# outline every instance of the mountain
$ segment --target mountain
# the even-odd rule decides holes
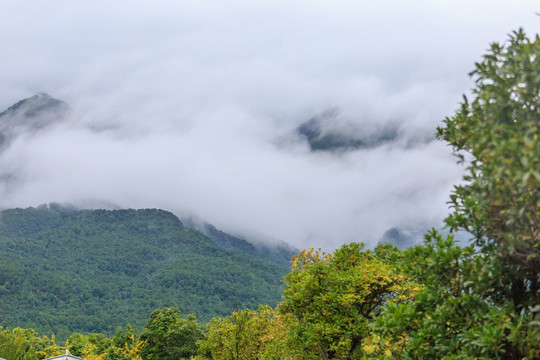
[[[50,126],[70,119],[70,115],[73,112],[69,104],[61,100],[56,99],[45,93],[41,93],[19,101],[0,114],[0,149],[5,148],[18,136],[36,134]],[[290,260],[298,251],[286,244],[268,246],[263,244],[253,244],[243,239],[225,233],[217,229],[212,225],[200,220],[182,219],[187,226],[199,230],[216,243],[221,246],[242,252],[247,255],[254,256],[281,265],[288,267]],[[4,173],[0,170],[0,189],[3,184],[10,188],[15,187],[21,179],[11,172]],[[88,199],[80,206],[88,208],[121,208],[114,204],[101,200]]]
[[[364,129],[360,126],[351,122],[347,122],[340,118],[339,113],[336,109],[332,109],[326,111],[321,114],[310,119],[296,128],[296,133],[307,141],[312,151],[337,151],[374,148],[397,140],[398,136],[398,128],[395,126],[387,125],[377,129]]]
[[[387,145],[397,146],[403,148],[412,148],[424,145],[435,140],[434,134],[423,129],[412,127],[404,128],[397,122],[390,121],[378,123],[361,123],[356,120],[347,118],[341,114],[338,109],[330,109],[305,121],[294,129],[293,138],[307,142],[312,152],[342,152],[367,149],[372,149]]]
[[[244,239],[224,232],[218,229],[213,225],[205,222],[195,221],[192,218],[183,220],[186,225],[200,231],[218,245],[230,249],[240,252],[246,255],[262,259],[281,266],[288,267],[293,256],[300,251],[284,242],[268,244],[259,242],[251,242]]]
[[[393,227],[387,230],[383,235],[379,241],[379,243],[389,243],[394,245],[401,249],[405,249],[409,247],[421,244],[423,240],[423,235],[426,234],[429,229],[426,225],[425,227],[406,228],[402,227]]]
[[[469,241],[472,237],[471,234],[465,231],[459,231],[451,233],[449,230],[444,228],[442,223],[437,226],[431,226],[424,224],[414,224],[406,227],[402,226],[396,226],[387,230],[378,241],[380,243],[389,243],[394,245],[401,249],[405,249],[413,246],[422,244],[424,240],[424,235],[427,234],[430,229],[436,228],[441,235],[445,236],[452,234],[459,245],[460,244],[464,246],[469,245]]]
[[[0,113],[0,148],[7,146],[15,137],[23,133],[30,134],[43,129],[55,123],[64,121],[71,112],[71,108],[66,102],[56,99],[45,93],[41,93],[22,100],[11,106],[6,110]]]
[[[287,267],[274,264],[260,257],[249,256],[238,251],[220,246],[200,232],[187,227],[172,213],[159,209],[123,210],[79,210],[53,204],[36,208],[3,210],[0,214],[0,321],[0,326],[32,328],[42,333],[55,332],[59,338],[64,338],[73,332],[102,332],[110,334],[118,326],[123,326],[128,322],[140,330],[153,309],[169,306],[177,307],[184,313],[194,313],[203,323],[214,316],[224,316],[235,310],[247,307],[254,308],[261,304],[276,305],[281,296],[282,278],[288,271]]]

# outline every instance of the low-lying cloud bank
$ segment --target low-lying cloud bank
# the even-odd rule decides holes
[[[71,2],[55,0],[49,2],[25,1],[5,5],[0,20],[0,39],[5,46],[0,64],[0,104],[2,108],[42,90],[69,103],[73,110],[70,120],[19,136],[0,153],[1,207],[32,206],[54,201],[94,206],[157,207],[171,210],[181,216],[197,216],[224,230],[253,238],[284,240],[298,247],[334,247],[353,240],[373,243],[390,227],[419,223],[438,224],[446,214],[448,194],[464,170],[456,165],[448,147],[433,139],[436,126],[455,109],[460,98],[472,85],[466,76],[491,41],[504,41],[507,33],[523,25],[530,33],[538,23],[533,1],[497,2],[417,2],[406,7],[396,0],[388,6],[341,1],[256,2],[236,1],[221,3],[209,1],[187,2]],[[301,124],[331,109],[339,109],[339,127],[371,134],[387,127],[396,128],[395,137],[374,146],[343,151],[313,151],[297,130]]]

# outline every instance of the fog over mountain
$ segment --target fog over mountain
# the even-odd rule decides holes
[[[217,228],[250,239],[285,241],[297,247],[335,247],[345,242],[362,241],[372,244],[391,228],[440,223],[448,211],[446,202],[453,184],[459,181],[463,168],[456,165],[448,146],[434,139],[435,128],[456,109],[463,93],[473,86],[467,75],[492,41],[504,41],[512,30],[522,27],[530,34],[538,32],[537,1],[392,1],[378,3],[354,1],[137,1],[0,1],[0,39],[3,47],[0,59],[0,112],[21,101],[45,92],[71,109],[60,114],[46,112],[44,123],[18,123],[0,116],[0,130],[4,144],[0,151],[0,207],[27,207],[52,202],[65,202],[88,207],[155,207],[169,210],[182,217],[194,217],[214,224]]]
[[[44,93],[40,93],[26,99],[24,99],[11,106],[6,110],[0,113],[0,149],[8,147],[10,143],[20,136],[26,136],[33,135],[55,123],[63,121],[67,119],[71,110],[68,104],[52,97]]]

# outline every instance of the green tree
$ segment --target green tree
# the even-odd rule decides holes
[[[46,335],[41,338],[38,342],[40,343],[38,354],[41,358],[45,358],[57,356],[63,354],[69,346],[68,341],[64,346],[57,344],[55,334],[52,334],[50,338]]]
[[[488,359],[498,358],[506,351],[508,334],[513,332],[515,337],[520,331],[512,325],[512,314],[507,307],[494,306],[490,301],[486,301],[486,294],[477,290],[479,278],[491,259],[478,256],[473,246],[459,247],[451,236],[444,238],[434,230],[426,235],[425,245],[407,249],[404,270],[423,285],[413,301],[399,304],[389,304],[376,320],[374,333],[391,342],[406,340],[406,345],[401,357],[408,359],[427,359],[440,358],[444,359],[463,358]],[[521,338],[520,341],[526,342],[531,339]],[[380,350],[373,355],[383,355]]]
[[[292,260],[292,272],[285,277],[285,288],[280,310],[284,314],[289,314],[287,345],[290,353],[296,359],[357,359],[371,352],[370,324],[387,304],[410,301],[418,287],[397,270],[395,264],[400,262],[401,252],[390,244],[381,245],[373,251],[363,251],[363,244],[353,243],[341,247],[332,254],[312,250],[304,251]]]
[[[262,305],[256,310],[252,310],[246,309],[242,311],[235,312],[224,318],[213,318],[206,326],[208,331],[203,340],[199,342],[199,354],[195,359],[232,360],[254,360],[263,359],[268,357],[267,352],[270,352],[269,346],[273,344],[283,332],[283,328],[275,325],[278,320],[278,315],[271,307]]]
[[[496,303],[512,301],[517,315],[527,307],[538,304],[540,285],[540,129],[540,41],[538,34],[532,42],[521,29],[512,35],[506,44],[492,43],[490,51],[471,74],[476,78],[473,102],[465,99],[456,115],[445,120],[445,126],[438,129],[439,138],[448,141],[460,159],[466,159],[469,165],[462,185],[457,185],[450,198],[453,211],[447,219],[447,223],[453,230],[465,229],[474,235],[475,243],[482,253],[498,257],[497,262],[504,265],[503,277],[491,285],[498,291],[490,296]]]
[[[483,294],[498,309],[503,308],[511,313],[513,326],[519,328],[507,337],[503,356],[517,358],[540,356],[539,348],[540,341],[537,315],[540,303],[540,69],[540,38],[529,39],[523,31],[519,30],[511,35],[509,41],[503,45],[495,43],[491,45],[490,51],[471,74],[476,77],[475,99],[470,103],[466,98],[455,117],[445,119],[445,126],[438,129],[440,138],[450,142],[458,156],[469,155],[470,161],[464,184],[456,187],[451,199],[453,211],[446,221],[452,229],[465,229],[472,233],[481,257],[485,260],[478,274],[478,280],[474,281],[476,291]],[[517,330],[522,339],[528,339],[534,343],[524,344],[522,340],[514,339]]]
[[[121,327],[117,328],[115,335],[111,338],[112,342],[112,346],[108,358],[112,360],[141,360],[142,350],[146,342],[139,339],[132,326],[128,323],[124,331]]]
[[[123,345],[116,348],[115,353],[120,359],[125,360],[142,360],[142,350],[146,342],[136,338],[135,334],[132,334]]]
[[[38,360],[37,350],[32,340],[37,337],[37,333],[33,330],[16,328],[12,331],[8,329],[4,329],[0,326],[0,357],[10,360]]]
[[[142,349],[142,357],[146,360],[172,360],[187,359],[197,354],[197,342],[203,338],[203,332],[194,315],[188,315],[185,319],[177,308],[164,308],[155,310],[151,313],[150,317],[141,334],[141,341],[147,342]]]
[[[84,350],[87,346],[89,342],[89,339],[87,335],[85,335],[78,333],[73,333],[68,339],[69,348],[70,354],[74,355],[75,356],[82,357],[84,352]]]
[[[460,159],[469,163],[463,183],[455,188],[450,201],[453,211],[445,221],[452,230],[468,230],[474,237],[471,245],[463,248],[456,245],[451,235],[445,239],[434,231],[426,235],[426,244],[408,250],[405,265],[407,273],[425,285],[413,302],[407,304],[389,305],[378,319],[375,327],[384,338],[407,337],[403,358],[412,359],[436,358],[451,359],[465,358],[488,359],[540,359],[539,285],[540,281],[539,234],[540,204],[540,144],[538,140],[540,119],[540,40],[537,35],[532,42],[521,30],[512,34],[507,44],[492,44],[489,52],[471,73],[476,79],[473,102],[465,99],[456,115],[445,120],[445,126],[438,129],[439,138],[448,141]]]

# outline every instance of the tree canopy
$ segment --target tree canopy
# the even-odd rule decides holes
[[[518,312],[538,301],[540,286],[539,278],[540,260],[540,50],[540,40],[538,36],[531,40],[520,29],[504,44],[493,43],[488,53],[471,74],[476,79],[476,86],[473,90],[474,98],[472,102],[465,98],[459,111],[452,117],[447,118],[443,127],[438,128],[438,136],[448,142],[460,158],[467,160],[468,166],[464,184],[456,186],[451,198],[452,212],[446,220],[451,229],[464,229],[473,234],[477,245],[481,252],[500,257],[500,262],[504,268],[502,281],[494,286],[508,288],[509,293],[502,295],[511,297]]]
[[[197,341],[203,338],[203,331],[193,315],[189,315],[184,319],[177,308],[165,308],[153,311],[141,335],[141,340],[147,342],[143,348],[142,354],[146,360],[178,360],[189,359],[197,353]]]
[[[292,271],[285,278],[285,287],[280,312],[288,315],[288,336],[289,350],[300,359],[341,359],[358,358],[366,352],[364,346],[371,346],[370,331],[369,324],[382,310],[387,304],[410,301],[419,287],[397,269],[401,256],[401,251],[390,244],[380,245],[374,250],[363,250],[363,244],[353,243],[343,246],[330,255],[318,250],[302,251],[292,262]]]
[[[540,144],[538,140],[540,119],[540,40],[537,35],[532,41],[521,30],[512,34],[506,44],[492,44],[489,52],[471,74],[476,80],[472,102],[465,98],[458,112],[445,120],[444,125],[438,129],[439,138],[448,141],[461,161],[468,164],[463,184],[456,186],[450,198],[452,211],[446,221],[451,230],[468,230],[474,237],[471,245],[463,248],[456,245],[451,235],[444,240],[436,231],[427,234],[425,244],[408,250],[404,270],[424,286],[412,303],[389,305],[374,327],[384,336],[396,339],[406,336],[407,340],[402,357],[409,359],[427,358],[536,359],[540,357],[540,324],[538,320],[540,280],[539,226],[540,210]]]

